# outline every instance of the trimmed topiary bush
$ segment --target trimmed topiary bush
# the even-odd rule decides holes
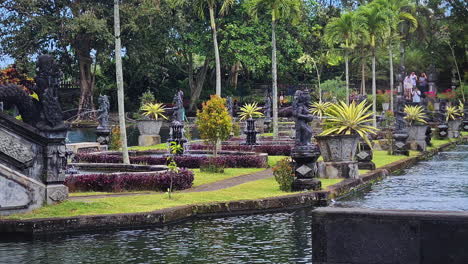
[[[75,192],[80,191],[85,192],[89,191],[102,192],[142,191],[144,190],[151,191],[165,191],[170,187],[171,175],[172,177],[172,186],[173,190],[182,190],[192,187],[194,179],[194,175],[192,171],[185,169],[180,169],[178,173],[167,171],[168,172],[146,174],[140,173],[108,174],[96,174],[72,176],[68,176],[65,180],[65,185],[69,188],[70,192]]]
[[[291,166],[289,158],[287,158],[280,160],[273,168],[273,174],[275,178],[279,185],[280,190],[283,191],[288,192],[292,191],[292,185],[295,179],[293,167]]]
[[[226,156],[210,157],[218,162],[224,162],[227,168],[261,168],[266,167],[265,158],[258,156],[249,156]],[[75,157],[75,162],[100,163],[122,163],[122,157],[119,155],[104,155],[96,154],[78,153]],[[202,162],[208,159],[208,157],[202,156],[175,156],[174,159],[178,166],[184,168],[199,168]],[[130,157],[130,162],[133,164],[160,165],[167,165],[167,156],[155,157],[142,156],[138,157]]]

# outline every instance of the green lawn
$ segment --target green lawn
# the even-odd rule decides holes
[[[271,167],[275,166],[277,162],[287,157],[290,157],[288,156],[268,156],[268,163],[269,167]]]
[[[195,176],[193,187],[226,179],[244,175],[254,173],[265,170],[264,168],[227,168],[224,173],[213,173],[201,172],[200,169],[193,169]]]
[[[167,143],[163,143],[159,144],[145,147],[139,146],[135,146],[129,147],[129,150],[136,151],[140,151],[157,150],[168,150],[168,146]]]
[[[218,202],[223,202],[239,200],[248,200],[287,195],[287,193],[280,191],[274,178],[267,178],[216,191],[193,193],[174,193],[172,199],[169,199],[167,194],[158,194],[134,196],[114,197],[76,201],[66,201],[60,204],[51,206],[46,206],[27,214],[15,215],[6,218],[12,219],[52,218],[55,217],[67,217],[87,215],[149,212],[155,210],[172,207],[186,205],[191,205]],[[324,189],[343,180],[341,179],[322,179],[322,186]]]

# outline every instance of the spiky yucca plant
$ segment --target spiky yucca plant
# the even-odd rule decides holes
[[[408,120],[409,125],[413,125],[417,123],[421,123],[424,124],[428,123],[424,120],[427,118],[426,113],[425,115],[424,110],[421,106],[412,106],[406,105],[404,109],[404,113],[406,113],[406,116],[404,118],[407,122]]]
[[[357,105],[354,101],[348,105],[345,102],[341,101],[339,103],[330,105],[330,106],[324,114],[329,118],[324,120],[324,125],[329,128],[325,130],[319,135],[323,136],[330,135],[350,135],[357,134],[363,138],[368,145],[373,146],[367,136],[367,134],[376,134],[377,128],[367,124],[372,123],[372,113],[368,112],[371,105],[366,105],[366,100]]]
[[[326,110],[333,105],[329,102],[325,102],[320,101],[313,103],[310,110],[311,114],[316,116],[321,117],[324,115],[325,115]]]
[[[458,109],[460,113],[461,118],[462,117],[464,117],[464,101],[463,103],[460,99],[459,102]]]
[[[446,109],[446,121],[449,122],[447,121],[455,120],[461,117],[463,112],[459,110],[461,109],[460,108],[456,106],[448,106]]]
[[[260,112],[261,108],[262,107],[258,107],[257,102],[256,102],[249,104],[245,104],[244,106],[240,108],[240,112],[238,113],[240,117],[240,120],[244,120],[249,119],[255,117],[260,117],[265,116]]]
[[[167,119],[167,118],[164,114],[165,110],[164,105],[161,103],[145,103],[140,109],[142,112],[143,110],[143,115],[153,117],[156,121],[160,117]]]

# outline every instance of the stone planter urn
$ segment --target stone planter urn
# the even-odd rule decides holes
[[[440,109],[440,103],[439,102],[435,102],[433,103],[434,109],[434,111],[439,111]]]
[[[164,121],[162,120],[138,120],[137,122],[137,126],[139,130],[140,134],[138,141],[139,142],[139,146],[150,146],[154,145],[159,144],[161,143],[161,139],[159,133],[161,128]]]
[[[428,127],[427,125],[413,125],[408,128],[408,138],[407,140],[410,145],[411,149],[416,150],[420,150],[425,151],[427,147],[426,138],[426,134]]]
[[[318,136],[316,137],[324,162],[319,165],[319,176],[327,178],[358,178],[359,175],[358,170],[358,162],[354,160],[355,158],[359,141],[359,136],[355,135],[335,135],[331,136]]]
[[[460,129],[462,122],[461,120],[450,120],[447,122],[448,128],[448,137],[451,138],[459,138],[460,136]]]
[[[383,111],[388,111],[390,107],[390,103],[382,103],[382,107]]]

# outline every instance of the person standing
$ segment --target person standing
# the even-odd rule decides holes
[[[417,104],[421,103],[421,91],[416,87],[415,86],[412,92],[412,101],[413,103],[417,103]]]
[[[416,72],[412,72],[410,76],[411,82],[412,80],[413,88],[416,87],[418,78],[416,74],[414,73]]]
[[[284,92],[282,91],[280,91],[279,99],[280,107],[282,107],[285,102],[284,99]]]
[[[407,101],[411,101],[412,97],[413,83],[410,77],[411,76],[406,76],[403,82],[404,90],[404,97]]]
[[[419,79],[419,84],[422,98],[425,98],[425,93],[428,92],[428,80],[426,74],[423,72],[421,75]]]

